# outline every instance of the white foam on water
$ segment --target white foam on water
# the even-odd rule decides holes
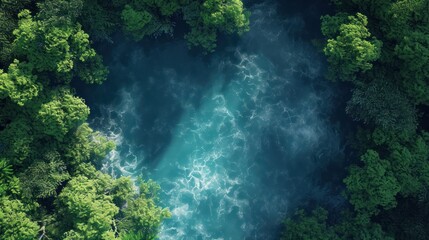
[[[137,83],[121,91],[120,102],[104,108],[100,121],[106,128],[105,133],[118,144],[117,150],[111,153],[105,163],[104,170],[116,174],[134,175],[147,174],[161,185],[162,204],[170,208],[173,216],[163,224],[159,239],[275,239],[273,225],[281,222],[291,202],[307,195],[323,196],[325,189],[318,188],[307,175],[325,164],[326,160],[340,151],[338,137],[321,117],[321,113],[329,111],[329,90],[316,91],[313,85],[319,83],[321,66],[314,49],[306,43],[300,43],[288,35],[296,28],[302,27],[302,20],[298,17],[285,20],[278,17],[274,7],[262,4],[253,9],[251,32],[244,36],[233,57],[210,63],[210,71],[204,74],[210,84],[205,88],[192,82],[192,75],[185,75],[176,70],[179,66],[160,67],[158,77],[165,81],[144,74],[130,73],[131,82]],[[171,137],[166,147],[153,160],[142,146],[137,146],[126,136],[145,128],[146,120],[139,113],[138,103],[162,116],[154,121],[155,128],[147,131],[155,133],[170,133]],[[162,115],[164,110],[155,111],[159,106],[149,100],[141,100],[141,93],[159,83],[162,87],[154,90],[157,95],[172,99],[171,106],[181,108],[181,115],[173,126],[167,124],[168,115]],[[131,59],[134,65],[149,58],[143,51],[137,51]],[[148,160],[156,161],[154,166],[147,167]]]

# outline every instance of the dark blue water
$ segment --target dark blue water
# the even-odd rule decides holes
[[[92,125],[105,133],[118,144],[118,148],[105,161],[103,169],[114,175],[121,174],[135,176],[142,174],[157,181],[162,187],[161,199],[164,206],[169,207],[174,217],[164,223],[159,239],[278,239],[280,224],[286,213],[308,199],[335,202],[329,184],[321,182],[328,167],[343,159],[340,138],[335,127],[329,120],[335,106],[332,100],[335,93],[322,76],[324,61],[308,40],[299,37],[308,30],[304,17],[297,14],[284,16],[277,13],[278,6],[270,3],[252,5],[251,31],[209,57],[203,57],[187,50],[186,43],[180,40],[156,43],[150,47],[129,42],[122,39],[115,42],[108,61],[111,72],[108,82],[101,87],[80,91],[93,109]],[[311,14],[321,15],[316,11]]]

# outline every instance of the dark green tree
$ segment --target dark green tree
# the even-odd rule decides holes
[[[398,87],[394,86],[386,79],[378,79],[367,85],[354,89],[352,97],[347,106],[346,111],[349,114],[356,120],[368,124],[386,129],[388,131],[404,132],[413,133],[417,127],[417,117],[416,110],[412,103],[404,93],[400,91]]]
[[[390,162],[380,158],[378,153],[372,150],[368,150],[361,158],[364,164],[364,167],[353,166],[351,167],[349,176],[344,179],[344,183],[346,184],[350,202],[358,213],[370,215],[378,214],[381,209],[389,209],[396,206],[396,196],[401,189],[399,184],[392,171],[392,167]]]
[[[305,214],[304,210],[300,210],[295,213],[294,219],[288,218],[285,222],[285,230],[282,236],[282,240],[308,240],[312,239],[317,240],[337,240],[341,239],[335,232],[333,227],[327,225],[328,213],[325,209],[321,208],[317,208],[309,215]]]
[[[21,190],[22,188],[23,195],[29,198],[44,198],[56,195],[56,190],[62,183],[70,178],[70,176],[66,169],[65,163],[60,160],[60,155],[56,152],[51,152],[46,154],[45,161],[37,161],[31,164],[24,172],[20,174]]]

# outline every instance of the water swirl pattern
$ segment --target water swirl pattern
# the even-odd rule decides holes
[[[275,4],[257,4],[252,7],[251,31],[241,37],[238,41],[208,57],[203,57],[188,51],[184,42],[180,40],[158,44],[151,49],[129,42],[115,44],[109,64],[111,73],[109,81],[86,97],[95,112],[92,124],[116,141],[118,148],[106,160],[103,169],[114,175],[122,174],[136,177],[143,173],[145,177],[154,179],[162,186],[161,203],[172,211],[173,217],[165,222],[161,230],[160,239],[277,239],[279,232],[279,225],[287,212],[304,198],[323,199],[330,193],[317,179],[319,171],[333,161],[338,161],[342,156],[339,136],[327,119],[333,108],[331,87],[322,77],[323,61],[310,42],[298,41],[295,35],[305,27],[301,17],[284,18],[277,14]],[[105,91],[112,93],[110,99],[106,99]]]

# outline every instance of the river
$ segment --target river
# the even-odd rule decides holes
[[[338,124],[334,123],[331,116],[335,110],[335,88],[322,77],[326,64],[324,58],[311,43],[312,31],[319,31],[318,18],[321,13],[320,4],[314,4],[306,8],[308,12],[291,14],[296,5],[309,4],[310,1],[280,2],[250,3],[251,19],[251,31],[238,38],[226,39],[215,54],[205,56],[187,49],[186,43],[178,38],[169,40],[152,40],[148,43],[135,43],[119,37],[110,47],[108,56],[105,60],[110,70],[109,80],[101,86],[78,88],[78,94],[85,98],[92,111],[91,125],[106,134],[117,143],[117,148],[105,161],[103,170],[115,175],[142,176],[156,180],[161,186],[161,204],[171,210],[173,217],[163,224],[159,239],[278,239],[283,218],[307,201],[326,202],[334,205],[341,201],[330,181],[322,180],[336,173],[329,169],[345,159]]]

